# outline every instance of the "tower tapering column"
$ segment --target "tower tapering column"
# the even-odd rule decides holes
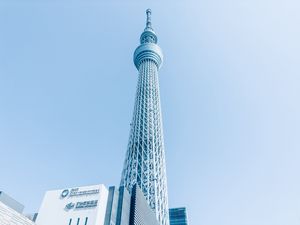
[[[161,225],[169,225],[168,203],[166,170],[162,120],[159,89],[158,71],[162,64],[163,60],[163,55],[161,50],[157,43],[157,36],[152,28],[151,19],[151,11],[149,8],[146,12],[147,16],[146,27],[140,38],[140,44],[134,52],[134,62],[139,74],[135,102],[133,117],[132,121],[128,146],[122,174],[121,185],[124,185],[130,192],[134,184],[138,184],[147,200],[150,207],[155,211],[157,219]]]

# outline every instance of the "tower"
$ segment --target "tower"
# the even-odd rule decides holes
[[[136,49],[134,53],[134,63],[138,71],[138,81],[133,116],[130,131],[129,141],[121,181],[121,185],[126,187],[130,193],[135,184],[140,187],[149,205],[156,214],[157,219],[160,225],[169,225],[167,185],[165,158],[160,100],[158,75],[158,71],[162,64],[163,60],[163,55],[161,50],[157,43],[157,37],[152,27],[151,20],[151,11],[149,8],[146,12],[147,18],[146,27],[140,37],[140,44]]]

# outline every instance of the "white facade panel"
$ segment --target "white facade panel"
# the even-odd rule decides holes
[[[23,215],[13,209],[1,202],[0,203],[0,225],[34,225],[34,223]]]
[[[104,223],[108,194],[108,191],[104,185],[95,185],[89,186],[72,188],[50,191],[46,192],[36,221],[36,225],[97,225],[103,225]]]

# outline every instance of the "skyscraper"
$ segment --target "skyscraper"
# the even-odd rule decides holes
[[[170,225],[188,225],[188,220],[187,211],[185,207],[182,207],[178,208],[173,208],[169,209]]]
[[[146,27],[140,37],[140,44],[134,52],[134,62],[139,74],[132,122],[130,132],[128,147],[124,164],[121,181],[121,185],[126,187],[130,193],[135,184],[140,187],[149,205],[154,211],[158,220],[160,225],[169,225],[167,185],[165,158],[160,100],[158,75],[158,71],[162,64],[163,60],[163,55],[161,50],[157,43],[157,37],[152,27],[151,20],[151,11],[149,8],[146,12],[147,16]]]

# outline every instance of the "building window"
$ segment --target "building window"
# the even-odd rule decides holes
[[[71,225],[72,221],[72,219],[70,217],[69,224],[67,225]]]
[[[78,218],[77,221],[77,225],[79,225],[80,221],[80,218]]]
[[[88,217],[86,217],[85,220],[85,224],[83,225],[87,225],[88,223]]]

